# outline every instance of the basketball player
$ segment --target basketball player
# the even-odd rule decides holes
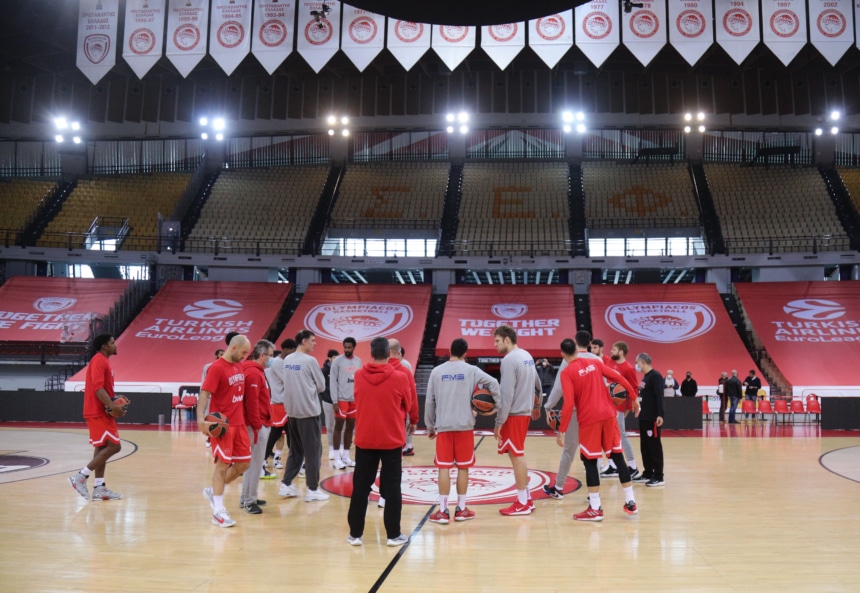
[[[406,421],[406,441],[404,445],[403,452],[403,456],[415,456],[412,437],[418,422],[418,411],[417,388],[415,386],[414,373],[410,363],[404,357],[404,350],[398,339],[389,339],[391,358],[390,362],[407,373],[413,386],[415,388],[413,406],[414,416]]]
[[[579,429],[579,439],[580,455],[585,465],[586,479],[589,495],[589,507],[584,511],[573,516],[576,521],[603,521],[603,511],[600,503],[598,461],[604,452],[616,463],[625,497],[624,511],[630,515],[638,513],[628,467],[623,458],[615,408],[603,379],[620,384],[627,390],[627,395],[635,414],[639,415],[639,406],[635,389],[621,374],[598,361],[585,358],[576,358],[560,373],[564,401],[559,432],[557,438],[558,445],[564,447],[565,433],[571,420],[573,409],[577,410]]]
[[[334,458],[333,463],[335,468],[356,467],[349,454],[352,443],[355,424],[354,375],[362,366],[362,360],[354,354],[356,339],[347,336],[342,343],[344,353],[334,359],[331,365],[330,378],[330,389],[335,418],[333,439]]]
[[[623,451],[632,479],[638,478],[639,472],[634,455],[634,450],[626,431],[625,420],[627,414],[632,408],[629,401],[616,404],[616,413]],[[625,341],[617,341],[611,349],[609,367],[617,371],[632,385],[638,385],[638,379],[635,368],[625,360],[630,348]],[[600,474],[604,476],[619,475],[614,461],[610,458],[607,468]]]
[[[271,395],[263,369],[270,366],[274,352],[274,344],[266,340],[260,340],[255,345],[248,360],[243,363],[242,367],[245,378],[245,386],[244,409],[249,440],[251,444],[251,468],[261,468],[262,472],[267,473],[264,467],[264,459],[271,423]],[[243,474],[240,507],[249,514],[261,514],[266,501],[258,499],[258,480],[256,474],[257,469],[254,469]]]
[[[288,421],[286,412],[284,408],[284,358],[296,351],[296,344],[293,339],[289,338],[282,341],[280,354],[272,360],[272,365],[265,370],[271,393],[271,409],[272,427],[270,431],[265,454],[267,460],[273,456],[273,469],[284,469],[281,461],[286,431],[285,427]]]
[[[334,406],[332,402],[330,374],[332,364],[340,353],[334,349],[330,349],[327,353],[326,360],[321,368],[326,384],[326,390],[320,395],[328,444],[328,459],[333,461],[335,459],[334,438],[335,415]],[[341,437],[343,431],[341,429]]]
[[[474,443],[474,430],[475,418],[471,406],[471,395],[480,384],[490,391],[498,408],[500,398],[498,382],[488,374],[465,361],[468,345],[465,339],[459,338],[453,341],[450,347],[450,359],[432,370],[428,383],[425,405],[425,420],[430,440],[436,439],[436,453],[434,462],[438,469],[439,509],[428,518],[432,523],[449,524],[448,498],[451,489],[450,472],[452,467],[457,466],[457,503],[453,519],[459,522],[473,519],[476,513],[467,507],[468,470],[475,464]]]
[[[244,473],[250,464],[251,456],[250,443],[245,425],[243,402],[245,391],[245,379],[241,363],[251,349],[250,341],[243,335],[239,334],[233,337],[223,356],[211,365],[201,389],[197,405],[198,425],[201,432],[206,434],[205,418],[207,409],[211,412],[219,412],[225,415],[229,423],[228,431],[221,438],[211,437],[212,452],[215,464],[212,479],[212,486],[204,489],[203,493],[209,502],[213,512],[212,524],[224,528],[235,526],[235,522],[227,512],[223,502],[225,485],[231,483]]]
[[[495,424],[494,435],[498,443],[498,454],[507,453],[513,467],[517,494],[517,500],[509,506],[499,511],[502,515],[509,516],[530,514],[535,508],[528,492],[528,469],[524,454],[524,444],[530,419],[537,420],[540,416],[540,408],[535,406],[535,395],[541,392],[541,386],[532,355],[517,346],[517,333],[511,326],[501,325],[494,330],[494,343],[498,352],[504,356],[501,363],[500,402]]]
[[[114,413],[121,417],[125,414],[122,407],[112,401],[115,397],[113,372],[108,359],[117,353],[115,338],[110,334],[100,334],[93,341],[94,354],[86,371],[83,415],[89,430],[89,440],[94,449],[93,457],[89,463],[77,473],[67,479],[77,493],[88,501],[90,497],[86,482],[91,473],[95,474],[92,500],[120,500],[122,495],[108,489],[105,484],[105,469],[107,461],[121,451],[121,443]]]
[[[348,513],[349,535],[347,540],[350,545],[360,546],[365,525],[368,497],[381,463],[380,483],[389,498],[385,507],[383,519],[389,547],[405,545],[410,539],[401,532],[400,524],[402,505],[401,481],[402,473],[402,446],[405,440],[405,419],[412,405],[412,388],[407,377],[388,363],[390,353],[389,340],[378,336],[370,344],[372,363],[366,365],[355,373],[356,428],[355,433],[356,465],[353,477],[353,488]]]
[[[284,359],[284,405],[289,418],[287,425],[290,449],[282,482],[279,488],[279,497],[298,497],[299,491],[291,484],[299,475],[303,462],[306,472],[307,491],[304,500],[308,502],[329,500],[329,495],[319,489],[320,466],[322,449],[321,438],[321,407],[319,394],[325,390],[325,380],[315,358],[311,356],[316,344],[315,334],[306,328],[296,334],[297,351]]]
[[[547,399],[545,406],[547,412],[555,407],[562,398],[561,373],[573,359],[580,358],[599,360],[598,356],[589,351],[591,336],[589,332],[582,330],[575,334],[575,340],[567,339],[563,340],[560,346],[563,359],[555,379],[553,387]],[[577,412],[575,408],[572,412],[572,418],[564,435],[564,445],[554,486],[545,485],[543,489],[546,494],[555,499],[559,500],[563,499],[564,486],[579,448],[579,426],[576,418]],[[560,432],[560,425],[557,430]]]
[[[611,363],[611,358],[604,353],[605,346],[603,340],[595,338],[594,337],[591,341],[590,349],[591,353],[598,357],[603,363],[607,365]]]

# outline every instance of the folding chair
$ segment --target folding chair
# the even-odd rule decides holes
[[[807,413],[810,417],[810,421],[812,414],[816,415],[815,422],[820,422],[821,418],[821,405],[816,394],[811,394],[807,396],[806,409]]]

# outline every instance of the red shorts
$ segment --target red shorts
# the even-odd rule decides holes
[[[216,461],[219,460],[226,464],[250,462],[251,456],[250,440],[246,426],[236,426],[230,425],[226,433],[223,437],[219,438],[210,437],[211,449]]]
[[[502,426],[500,431],[501,437],[498,444],[498,453],[501,454],[508,452],[514,456],[524,456],[524,444],[529,424],[531,420],[531,416],[510,416]]]
[[[89,443],[95,447],[100,447],[104,446],[109,442],[115,444],[120,444],[120,441],[116,419],[106,414],[101,416],[86,418],[86,422],[89,429]]]
[[[272,426],[277,427],[283,427],[287,422],[288,418],[287,414],[285,410],[284,404],[270,403],[271,411]]]
[[[350,418],[354,418],[356,414],[356,407],[354,401],[338,401],[337,407],[335,409],[335,417],[343,419]]]
[[[622,453],[620,434],[618,427],[617,418],[613,417],[585,426],[580,426],[579,433],[580,453],[582,457],[589,459],[600,459],[605,451],[608,457],[611,453]]]
[[[466,468],[474,466],[475,462],[474,445],[474,432],[471,430],[453,431],[437,433],[436,442],[436,452],[434,462],[437,467],[451,467],[455,465],[460,468]]]

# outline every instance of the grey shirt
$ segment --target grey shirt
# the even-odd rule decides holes
[[[530,415],[534,407],[536,393],[541,393],[541,384],[535,368],[535,363],[529,352],[517,347],[508,353],[501,361],[500,403],[495,425],[498,427],[502,426],[510,415],[517,416]]]
[[[559,368],[551,391],[544,406],[547,411],[555,407],[562,398],[561,373],[568,365],[568,361],[563,359]],[[598,356],[586,351],[577,351],[576,358],[588,358],[600,360],[602,359]]]
[[[440,432],[473,430],[475,421],[471,406],[471,396],[477,385],[484,385],[491,393],[498,408],[500,398],[499,383],[492,377],[475,366],[462,361],[448,361],[433,369],[428,382],[425,403],[425,421],[427,428]]]
[[[362,362],[360,358],[356,356],[350,358],[342,354],[335,358],[331,365],[330,374],[330,392],[333,405],[336,405],[339,401],[354,402],[354,378],[355,372],[361,368]]]
[[[265,369],[265,373],[270,389],[271,397],[270,399],[271,403],[280,404],[284,404],[284,360],[279,356],[272,359],[272,366]]]
[[[308,418],[319,416],[321,412],[320,399],[318,394],[325,390],[325,380],[321,370],[315,358],[307,354],[297,351],[287,356],[284,360],[284,400],[285,410],[290,418]]]

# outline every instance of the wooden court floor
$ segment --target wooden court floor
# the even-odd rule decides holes
[[[261,481],[260,495],[269,502],[262,515],[252,516],[238,510],[238,485],[229,486],[224,500],[238,525],[228,530],[211,526],[209,505],[200,492],[210,481],[211,466],[200,434],[167,426],[157,430],[123,430],[123,456],[108,465],[107,484],[126,496],[122,501],[86,503],[65,480],[92,456],[83,428],[0,426],[0,561],[0,590],[36,592],[357,592],[448,592],[471,591],[549,593],[580,591],[680,592],[860,592],[860,433],[821,437],[816,426],[776,432],[767,426],[718,427],[665,437],[666,487],[635,487],[640,514],[631,518],[622,513],[622,493],[617,479],[605,481],[600,491],[606,518],[599,524],[574,522],[570,516],[586,507],[584,486],[561,500],[536,499],[537,511],[528,517],[500,517],[500,504],[473,505],[477,520],[441,526],[427,522],[432,504],[404,504],[402,528],[412,539],[406,548],[386,548],[381,509],[370,505],[363,548],[346,544],[348,499],[334,494],[328,502],[305,503],[302,499],[277,499],[278,481]],[[409,488],[432,492],[432,466],[433,444],[421,435],[415,439],[416,456],[403,459],[415,479]],[[526,441],[530,470],[556,472],[560,450],[552,438],[533,436]],[[507,459],[496,455],[493,438],[476,436],[477,462],[487,476],[508,468]],[[571,477],[584,481],[583,467],[577,462]],[[323,478],[341,473],[324,462]]]

